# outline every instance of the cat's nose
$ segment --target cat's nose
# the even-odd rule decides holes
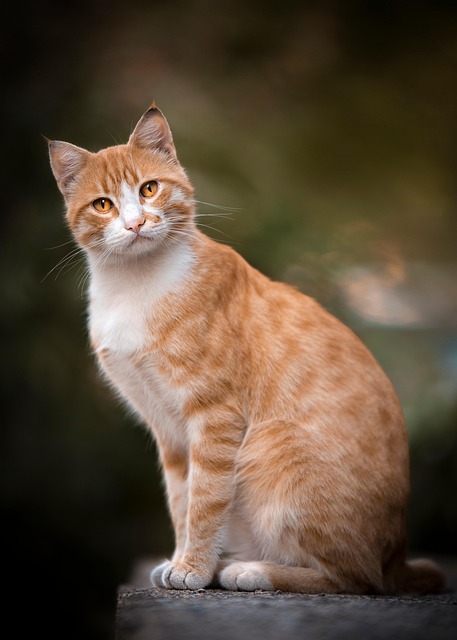
[[[142,218],[138,218],[134,220],[129,220],[129,221],[125,223],[125,228],[134,232],[138,234],[139,234],[141,228],[144,224],[146,219]]]

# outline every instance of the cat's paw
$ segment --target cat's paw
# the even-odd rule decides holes
[[[166,560],[152,569],[150,573],[150,581],[154,587],[165,588],[165,585],[163,581],[162,577],[164,573],[169,567],[172,563],[170,561]]]
[[[262,590],[269,591],[273,589],[273,586],[269,579],[264,567],[261,562],[235,562],[223,569],[218,576],[218,582],[224,589],[239,591],[249,591]]]
[[[170,562],[167,567],[163,570],[161,577],[164,586],[169,589],[184,589],[195,590],[206,587],[212,581],[212,575],[205,572],[200,571],[194,567],[184,562]]]

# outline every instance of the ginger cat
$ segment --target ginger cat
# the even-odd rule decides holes
[[[52,170],[66,203],[68,223],[78,244],[86,251],[90,271],[89,324],[92,345],[108,381],[154,433],[163,470],[176,545],[173,557],[154,569],[150,577],[154,586],[178,589],[197,589],[212,585],[232,590],[277,590],[308,593],[355,593],[434,592],[445,586],[442,571],[429,560],[406,561],[405,521],[409,489],[408,443],[403,415],[393,387],[376,361],[355,335],[314,300],[286,285],[272,281],[247,264],[235,251],[206,237],[196,227],[192,185],[178,160],[168,123],[154,103],[137,124],[128,142],[93,153],[63,141],[49,141]]]

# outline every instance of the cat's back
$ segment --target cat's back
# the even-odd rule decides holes
[[[310,296],[285,283],[273,281],[248,266],[247,279],[240,315],[243,319],[240,324],[240,337],[236,346],[243,351],[249,372],[252,421],[258,423],[286,416],[294,420],[308,419],[314,414],[321,434],[340,432],[347,441],[357,441],[363,455],[369,454],[362,443],[369,433],[377,432],[379,450],[391,450],[403,460],[405,456],[406,434],[403,413],[393,386],[383,369],[369,350],[352,330]]]

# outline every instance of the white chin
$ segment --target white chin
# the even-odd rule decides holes
[[[138,236],[133,239],[128,243],[116,249],[116,253],[127,255],[139,255],[152,252],[161,244],[163,237],[156,237],[150,238],[142,236]]]

